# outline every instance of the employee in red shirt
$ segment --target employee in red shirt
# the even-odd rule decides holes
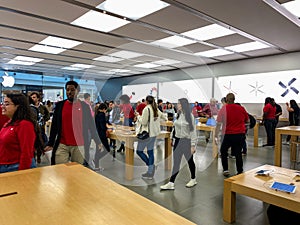
[[[274,146],[275,142],[275,138],[276,120],[276,116],[275,118],[276,113],[276,109],[275,102],[269,97],[268,96],[265,100],[265,105],[263,109],[263,121],[267,135],[267,144],[262,145],[265,146]]]
[[[235,97],[233,93],[229,93],[226,97],[227,104],[222,107],[218,114],[217,119],[217,124],[216,129],[215,138],[218,138],[218,134],[222,124],[222,131],[223,139],[220,150],[221,154],[221,158],[223,169],[223,175],[227,177],[230,175],[228,168],[228,150],[231,146],[232,153],[236,156],[236,165],[237,173],[239,174],[243,172],[243,168],[242,149],[245,138],[245,124],[249,119],[248,115],[245,109],[241,106],[234,103]]]
[[[144,100],[143,98],[141,103],[137,105],[136,110],[136,111],[141,117],[144,108],[146,107],[145,98]]]
[[[25,95],[21,94],[7,94],[2,105],[2,114],[6,116],[10,119],[3,127],[0,132],[0,173],[9,172],[37,167],[36,166],[34,155],[35,148],[42,148],[42,143],[37,123],[35,119],[30,106],[28,100]]]
[[[89,151],[89,132],[90,130],[91,137],[95,142],[97,147],[101,148],[101,142],[98,136],[94,120],[92,117],[89,106],[85,102],[81,101],[77,98],[80,88],[79,84],[74,81],[68,81],[65,85],[67,100],[57,102],[53,116],[50,134],[49,141],[44,151],[52,151],[51,165],[56,164],[66,163],[70,161],[79,163],[88,166],[88,162],[84,160],[84,152]]]

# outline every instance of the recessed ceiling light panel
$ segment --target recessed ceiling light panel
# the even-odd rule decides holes
[[[160,0],[107,0],[97,6],[97,8],[113,13],[119,15],[136,20],[150,14],[160,10],[170,5]]]

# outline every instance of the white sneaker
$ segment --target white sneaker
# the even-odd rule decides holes
[[[186,187],[190,188],[191,187],[195,186],[197,183],[196,179],[191,179],[186,185]]]
[[[165,190],[174,190],[175,189],[174,184],[175,183],[169,182],[167,184],[160,186],[160,189]]]

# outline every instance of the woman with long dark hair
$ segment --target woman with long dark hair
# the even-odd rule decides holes
[[[300,110],[298,105],[294,99],[292,99],[291,101],[290,99],[290,104],[286,103],[287,109],[287,110],[289,113],[289,126],[298,126],[299,124],[299,122]],[[288,135],[286,141],[287,142],[289,142],[291,137],[292,136]]]
[[[173,151],[173,164],[172,175],[169,182],[166,184],[159,187],[163,190],[174,190],[174,183],[180,169],[180,164],[183,155],[188,163],[191,176],[191,180],[185,186],[191,188],[197,184],[195,175],[196,169],[193,157],[193,155],[195,152],[196,148],[195,148],[197,140],[196,130],[194,117],[191,112],[190,106],[188,100],[185,98],[180,98],[177,105],[178,112],[177,119],[174,123],[173,136],[175,136],[175,141]]]
[[[148,169],[146,173],[142,174],[142,178],[151,179],[152,179],[155,173],[154,162],[154,145],[156,138],[160,133],[161,132],[160,127],[160,119],[167,120],[166,116],[159,110],[158,109],[157,105],[153,96],[147,96],[146,99],[146,107],[143,109],[142,116],[137,115],[138,117],[138,121],[140,122],[141,126],[140,132],[144,131],[144,130],[149,132],[149,138],[145,140],[139,140],[138,142],[137,149],[137,153],[139,156],[145,163],[148,167]],[[145,147],[147,147],[147,156],[144,152]]]
[[[36,167],[34,156],[35,149],[42,149],[43,145],[40,134],[40,130],[26,96],[22,94],[7,94],[2,105],[2,113],[11,119],[4,125],[0,132],[0,173],[8,172],[27,169]]]

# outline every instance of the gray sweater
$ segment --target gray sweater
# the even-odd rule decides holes
[[[186,121],[185,117],[186,116],[182,113],[177,120],[174,121],[174,127],[172,133],[173,136],[174,129],[175,127],[175,137],[178,138],[186,138],[191,139],[191,145],[194,146],[196,145],[197,139],[197,135],[195,121],[194,117],[191,113],[191,117],[194,129],[192,130],[194,131],[190,131],[188,122]]]

